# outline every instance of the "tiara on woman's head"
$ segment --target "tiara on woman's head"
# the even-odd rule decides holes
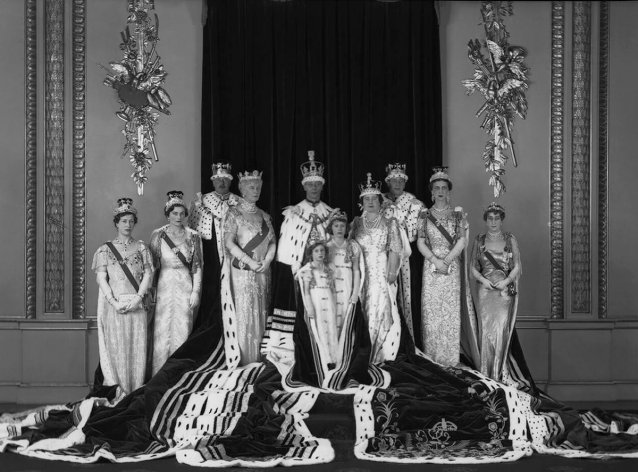
[[[131,213],[136,215],[137,211],[133,205],[133,199],[128,197],[122,197],[117,199],[116,205],[113,209],[113,214],[118,215],[124,213]]]

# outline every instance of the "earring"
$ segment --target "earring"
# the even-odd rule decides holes
[[[447,196],[446,197],[446,204],[449,204],[450,203],[450,199],[449,195]]]
[[[435,197],[433,194],[431,197],[431,201],[434,202],[435,201]]]

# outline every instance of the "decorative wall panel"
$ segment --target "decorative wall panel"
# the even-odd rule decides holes
[[[45,86],[46,90],[45,103],[45,220],[44,228],[45,240],[45,312],[64,312],[65,271],[64,234],[65,224],[64,201],[64,0],[45,0]]]
[[[572,73],[572,145],[571,188],[571,310],[575,313],[589,313],[591,309],[591,258],[590,199],[590,101],[591,81],[590,77],[591,61],[591,2],[573,2]]]
[[[27,318],[36,318],[37,228],[37,41],[36,0],[26,0],[25,5],[25,117],[25,208],[26,212],[25,231],[25,268],[26,280],[25,313]]]
[[[603,1],[600,5],[600,21],[599,58],[599,127],[598,178],[598,283],[598,317],[607,319],[607,299],[608,277],[607,273],[608,255],[608,133],[608,109],[609,57],[609,7],[607,2]]]
[[[551,182],[550,193],[551,237],[551,314],[552,318],[562,318],[564,309],[564,214],[563,198],[564,194],[563,169],[563,124],[564,100],[565,9],[564,2],[554,1],[552,5],[551,97],[551,160],[550,164]]]
[[[72,265],[73,269],[73,318],[82,318],[86,317],[85,302],[86,285],[85,266],[86,252],[85,209],[86,205],[85,182],[85,114],[86,106],[85,102],[86,62],[86,0],[74,0],[72,15],[73,71],[73,260]]]

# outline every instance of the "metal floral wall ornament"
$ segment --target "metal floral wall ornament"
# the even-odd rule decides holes
[[[152,18],[149,12],[154,9],[154,0],[129,0],[126,30],[121,33],[122,41],[120,45],[124,58],[119,62],[109,62],[111,69],[103,83],[114,89],[121,107],[116,116],[125,122],[122,132],[126,139],[121,158],[128,155],[134,171],[131,176],[137,185],[138,194],[143,194],[143,186],[148,180],[147,174],[154,161],[159,161],[155,141],[156,133],[155,129],[160,113],[170,115],[168,108],[173,102],[163,86],[167,74],[156,50],[159,24],[157,13]]]
[[[505,174],[505,165],[509,157],[506,153],[509,149],[514,167],[518,165],[516,158],[512,136],[513,121],[516,115],[525,120],[528,106],[525,93],[528,87],[528,69],[523,62],[527,54],[523,47],[509,45],[509,35],[504,24],[504,18],[513,14],[512,1],[499,1],[489,2],[483,1],[481,5],[482,24],[485,32],[486,39],[483,43],[477,39],[468,42],[468,56],[475,68],[473,78],[462,81],[468,95],[478,90],[486,100],[474,116],[484,116],[481,126],[491,137],[486,144],[482,155],[487,173],[491,173],[489,185],[493,187],[494,196],[499,197],[506,189],[501,177]],[[486,48],[487,56],[482,53],[482,47]]]

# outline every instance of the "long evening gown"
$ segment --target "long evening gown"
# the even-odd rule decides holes
[[[478,284],[478,297],[476,305],[479,323],[481,362],[480,370],[485,375],[496,380],[501,380],[503,372],[503,367],[506,360],[516,317],[518,295],[511,296],[506,291],[491,290],[486,288],[482,284]],[[479,272],[492,283],[496,283],[506,278],[508,274],[496,268],[486,255],[485,240],[485,233],[476,237],[473,248],[471,261]],[[490,251],[491,255],[502,268],[508,271],[513,269],[514,265],[520,265],[520,255],[515,237],[510,233],[505,233],[505,248],[501,251]]]
[[[247,267],[240,267],[231,254],[227,251],[224,266],[230,273],[230,282],[236,319],[236,334],[238,340],[242,365],[257,361],[261,358],[260,345],[264,334],[269,307],[271,288],[271,280],[270,269],[261,273],[257,273]],[[244,251],[249,243],[252,251],[251,257],[258,262],[263,261],[266,256],[270,242],[275,238],[274,231],[269,215],[261,210],[256,210],[260,218],[259,223],[250,221],[235,207],[229,209],[224,222],[224,235],[231,235],[235,243]]]
[[[447,366],[455,366],[460,361],[461,339],[461,316],[462,304],[466,302],[462,288],[462,281],[465,269],[461,263],[462,258],[456,258],[450,265],[449,274],[444,274],[434,271],[430,262],[424,261],[422,285],[422,336],[424,351],[432,360]],[[419,237],[424,238],[427,245],[437,258],[442,259],[451,251],[452,246],[435,225],[424,216],[419,229]],[[438,220],[456,242],[466,228],[465,219],[457,212],[451,210]]]
[[[153,341],[153,354],[152,371],[153,375],[160,369],[171,354],[184,343],[192,331],[194,314],[189,305],[190,298],[193,287],[193,274],[202,267],[201,238],[197,232],[189,228],[185,228],[186,236],[183,242],[175,246],[184,256],[190,267],[186,267],[177,255],[169,246],[162,236],[168,227],[167,225],[153,232],[150,243],[151,252],[153,256],[156,269],[160,271],[157,283],[157,297],[154,320]]]
[[[127,394],[143,385],[145,376],[147,349],[147,313],[143,307],[120,315],[108,301],[100,289],[98,298],[97,317],[98,338],[100,365],[104,378],[103,384],[107,386],[118,385],[122,392]],[[137,292],[129,281],[115,256],[105,243],[97,249],[93,259],[92,269],[96,272],[106,271],[109,285],[115,298],[122,301],[129,300]],[[142,281],[145,269],[153,269],[152,255],[143,241],[133,241],[125,246],[113,242],[138,284]]]
[[[367,320],[370,338],[372,345],[371,362],[378,363],[393,357],[390,351],[384,352],[384,343],[394,324],[398,324],[398,311],[396,299],[396,286],[391,288],[387,281],[388,252],[394,252],[400,256],[402,252],[402,243],[397,222],[393,219],[380,218],[379,223],[372,227],[366,227],[362,217],[356,217],[352,224],[352,232],[351,237],[358,242],[363,252],[365,265],[365,276],[361,294],[362,308]]]

